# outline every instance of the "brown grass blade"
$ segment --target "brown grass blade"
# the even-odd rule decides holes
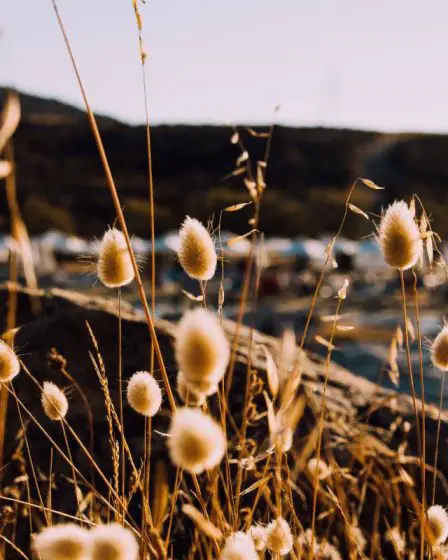
[[[154,526],[158,531],[162,526],[163,522],[168,509],[169,499],[169,489],[167,473],[167,466],[163,460],[159,460],[156,464],[153,474],[153,478],[152,482],[153,486],[153,491],[151,497],[151,509]]]
[[[4,149],[7,143],[14,133],[20,121],[21,113],[20,103],[18,94],[14,92],[9,92],[7,98],[2,114],[0,129],[0,153]]]
[[[185,504],[182,508],[183,513],[192,520],[201,532],[208,537],[217,541],[221,540],[222,536],[222,532],[212,523],[208,520],[205,517],[202,513],[193,506],[189,504]]]

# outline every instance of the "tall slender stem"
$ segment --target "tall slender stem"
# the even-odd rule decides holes
[[[419,353],[420,390],[421,408],[421,413],[422,455],[421,459],[422,463],[422,507],[423,511],[422,516],[422,522],[425,522],[426,514],[426,505],[427,501],[426,492],[426,430],[425,407],[424,373],[422,340],[418,300],[417,281],[417,276],[414,270],[413,275],[414,281],[413,285],[414,297],[414,303],[416,322]],[[423,538],[421,538],[420,545],[420,559],[424,560],[424,552],[425,542]]]
[[[435,503],[436,483],[437,477],[437,471],[438,455],[440,434],[441,424],[441,420],[443,405],[444,394],[444,390],[446,375],[446,370],[443,374],[441,385],[439,405],[436,438],[436,444],[434,460],[433,480],[432,489],[432,497],[431,504],[434,505]]]
[[[72,455],[64,423],[61,418],[60,422],[67,451],[67,455],[70,461],[70,465],[72,472],[74,489],[75,493],[75,501],[77,505],[76,517],[78,515],[81,519],[80,501],[77,489],[77,478],[76,474]],[[51,479],[50,481],[50,489],[51,487]]]
[[[123,383],[122,360],[122,304],[121,306],[122,300],[121,288],[118,288],[117,294],[118,302],[118,370],[119,392],[119,418],[122,431],[120,441],[120,454],[121,476],[121,496],[123,504],[125,503],[125,478],[126,472],[125,457],[124,434],[123,398]],[[124,524],[125,512],[123,509],[122,516],[122,522]]]
[[[97,124],[96,119],[91,109],[71,46],[57,6],[56,0],[51,0],[56,17],[61,30],[80,89],[86,110],[89,122],[99,154],[120,227],[124,235],[134,271],[137,287],[148,327],[151,340],[153,344],[156,357],[170,406],[173,411],[177,408],[169,380],[158,339],[153,319],[146,296],[141,276],[132,246],[125,218],[123,213],[121,204],[112,174],[99,130]]]
[[[316,466],[313,475],[313,501],[312,510],[311,533],[310,558],[311,560],[313,554],[315,538],[315,522],[316,518],[317,496],[319,481],[319,468],[318,468],[321,456],[322,439],[323,435],[324,419],[326,400],[326,394],[329,376],[329,369],[337,323],[339,314],[343,299],[339,298],[338,301],[334,317],[327,355],[325,365],[325,376],[321,408],[319,421],[317,449],[316,456]]]
[[[403,270],[400,270],[400,276],[402,299],[403,318],[404,324],[405,345],[407,362],[410,383],[411,393],[413,404],[416,423],[417,443],[423,482],[423,476],[425,465],[423,461],[423,457],[420,422],[417,405],[417,400],[413,376],[409,337],[409,333],[407,309],[407,301]],[[420,512],[417,512],[420,519],[420,538],[424,543],[424,527],[425,511],[423,505],[425,500],[422,494],[422,507]]]

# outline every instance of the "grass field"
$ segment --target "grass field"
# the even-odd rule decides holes
[[[256,133],[265,145],[263,158],[254,161],[236,127],[229,132],[229,140],[241,151],[232,175],[241,178],[241,190],[226,208],[217,207],[207,224],[187,215],[180,225],[178,259],[186,274],[197,283],[199,296],[185,292],[185,311],[176,325],[156,321],[155,254],[149,260],[150,289],[145,289],[140,265],[131,247],[132,222],[127,220],[98,127],[55,0],[54,10],[79,86],[116,215],[114,225],[97,232],[98,248],[90,258],[89,269],[110,296],[101,303],[104,323],[75,322],[76,310],[66,302],[63,338],[73,334],[72,346],[79,351],[77,368],[54,348],[47,356],[57,374],[50,380],[42,376],[43,367],[31,368],[33,339],[23,342],[20,300],[28,293],[30,317],[44,317],[36,330],[49,333],[52,317],[42,292],[39,296],[27,229],[18,206],[14,160],[14,133],[20,120],[20,100],[12,93],[6,101],[0,132],[0,178],[5,182],[11,226],[17,249],[11,252],[2,339],[0,343],[0,461],[2,481],[0,531],[2,557],[48,560],[145,560],[149,558],[219,558],[229,560],[267,558],[327,559],[350,558],[446,558],[448,529],[445,442],[447,435],[443,398],[445,373],[448,369],[448,327],[444,325],[434,340],[424,340],[421,327],[421,301],[416,272],[420,267],[445,269],[438,234],[419,197],[410,192],[406,201],[396,201],[373,217],[352,202],[357,193],[383,189],[372,181],[355,177],[340,209],[339,229],[326,246],[326,259],[307,307],[302,332],[286,328],[278,341],[262,336],[252,327],[263,269],[263,235],[259,223],[269,185],[269,160],[274,127]],[[402,314],[396,329],[373,330],[370,335],[387,348],[387,375],[396,384],[406,377],[411,393],[406,413],[396,394],[369,387],[368,401],[360,404],[352,391],[356,378],[341,372],[338,382],[332,355],[340,339],[356,340],[356,329],[344,318],[350,307],[350,281],[342,278],[336,297],[326,306],[325,329],[312,340],[325,350],[320,361],[310,351],[310,325],[319,307],[321,286],[335,264],[334,245],[349,220],[366,220],[382,251],[384,261],[399,281],[400,297],[390,302]],[[242,211],[251,211],[244,237],[251,241],[234,323],[225,320],[225,270],[220,232],[222,213]],[[416,398],[424,393],[426,351],[443,380],[439,408]],[[151,156],[151,132],[147,109],[148,235],[154,243],[156,219]],[[137,321],[122,295],[128,285],[136,286],[142,311]],[[139,6],[134,2],[144,90],[146,100],[145,55]],[[136,323],[146,324],[145,340],[133,352],[131,336]],[[207,293],[207,282],[220,273],[217,298]],[[22,269],[29,293],[17,289],[18,271]],[[411,344],[417,344],[418,368],[412,367]],[[388,421],[380,428],[377,417],[387,412]],[[139,354],[143,345],[143,357],[138,365],[132,353]],[[49,350],[57,340],[44,341]]]

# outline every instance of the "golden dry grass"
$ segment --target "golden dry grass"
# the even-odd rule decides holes
[[[118,357],[119,399],[113,400],[99,341],[89,325],[85,325],[94,346],[89,358],[104,402],[110,469],[107,473],[91,444],[71,427],[68,401],[62,389],[46,384],[17,357],[12,347],[2,342],[0,360],[3,408],[7,398],[15,405],[21,427],[12,463],[20,468],[20,475],[2,488],[0,533],[3,557],[29,558],[31,541],[40,560],[146,560],[150,558],[213,558],[251,560],[258,558],[444,558],[447,533],[446,511],[438,506],[428,509],[427,471],[433,471],[432,502],[436,494],[437,454],[432,468],[426,454],[425,402],[417,403],[410,353],[410,335],[416,335],[420,360],[420,383],[424,387],[423,351],[416,283],[411,303],[405,293],[403,270],[413,269],[425,248],[430,267],[438,244],[424,209],[416,210],[417,199],[391,207],[378,228],[386,263],[398,270],[402,285],[403,322],[391,345],[390,364],[395,373],[398,348],[404,345],[414,404],[414,426],[406,428],[398,413],[388,429],[376,427],[368,420],[382,405],[373,399],[364,415],[352,412],[350,402],[335,403],[328,384],[341,314],[350,303],[350,287],[347,281],[340,286],[327,335],[318,341],[327,349],[319,380],[309,381],[307,339],[325,275],[334,259],[333,248],[350,212],[369,220],[368,214],[350,202],[356,188],[380,188],[367,179],[356,180],[349,190],[338,232],[328,244],[325,265],[320,272],[302,333],[287,331],[275,350],[259,344],[253,327],[243,328],[243,316],[256,308],[262,270],[260,253],[263,237],[259,230],[260,207],[268,182],[268,166],[273,130],[258,134],[265,143],[265,159],[254,162],[235,128],[230,141],[241,149],[233,176],[241,176],[253,210],[246,236],[250,241],[236,325],[230,342],[221,326],[224,301],[224,270],[218,305],[220,313],[215,313],[204,281],[212,278],[219,256],[207,231],[190,220],[184,226],[180,261],[189,274],[200,281],[201,295],[179,324],[172,355],[163,355],[153,320],[155,306],[155,262],[152,258],[152,299],[150,307],[130,241],[127,224],[99,132],[55,1],[54,8],[81,91],[121,229],[106,232],[98,263],[98,275],[105,285],[114,289],[135,280],[149,330],[147,371],[127,380],[122,378],[122,341],[121,296],[119,291]],[[51,466],[55,457],[68,469],[65,481],[75,497],[70,508],[64,498],[54,502],[52,466],[49,473],[37,472],[27,437],[30,424],[51,447]],[[58,423],[50,428],[18,398],[14,386],[23,376],[32,382],[48,416]],[[127,382],[129,406],[147,417],[140,438],[144,452],[138,452],[124,420],[123,383]],[[151,236],[155,236],[149,126],[147,130]],[[133,0],[143,69],[145,58],[141,37],[142,21],[137,2]],[[432,352],[436,367],[445,370],[446,356],[440,356],[440,338]],[[181,406],[166,365],[174,358]],[[10,143],[15,126],[8,120],[0,132],[0,139]],[[21,244],[21,258],[31,271],[26,242]],[[166,432],[154,428],[151,417],[165,421]],[[90,409],[82,387],[77,386],[77,397]],[[10,319],[5,337],[10,340],[16,324]],[[0,446],[7,430],[4,407]],[[409,332],[411,306],[417,332]],[[163,396],[153,376],[161,377],[164,388]],[[227,211],[238,212],[244,205],[232,205]],[[446,500],[446,482],[441,474],[440,479]],[[13,320],[15,302],[13,297],[9,303]],[[14,166],[2,166],[10,176]],[[16,265],[11,271],[11,280],[16,280]],[[155,441],[162,442],[163,450],[154,448]],[[11,210],[13,224],[20,219]],[[76,527],[61,525],[69,519]]]

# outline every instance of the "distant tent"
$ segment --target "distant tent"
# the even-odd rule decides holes
[[[171,255],[177,252],[180,246],[179,235],[177,231],[172,231],[160,236],[155,239],[155,253],[162,255]]]
[[[286,238],[282,238],[272,237],[264,240],[263,245],[264,250],[268,257],[268,258],[272,259],[274,258],[289,257],[294,255],[294,242],[290,239]]]
[[[325,255],[325,245],[320,240],[305,238],[297,238],[294,243],[296,257],[299,258],[306,259],[311,268],[321,270],[325,263],[326,256]]]
[[[89,243],[86,241],[78,237],[66,234],[56,230],[50,230],[34,238],[34,242],[39,244],[47,250],[51,250],[55,255],[68,256],[76,258],[89,251]]]

